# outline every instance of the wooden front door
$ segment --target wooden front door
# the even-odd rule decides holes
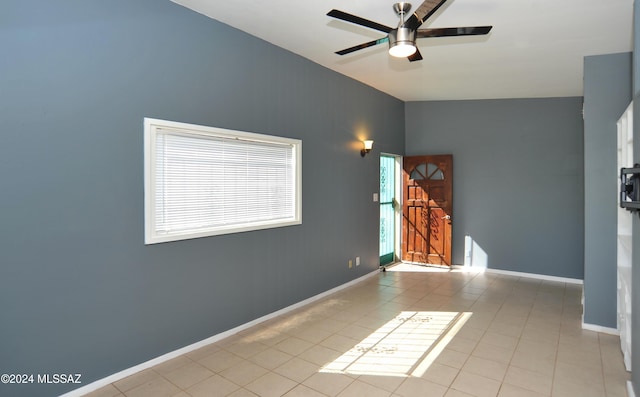
[[[452,155],[432,155],[430,156],[412,156],[403,158],[403,210],[402,243],[402,261],[451,266],[451,233],[452,211]]]

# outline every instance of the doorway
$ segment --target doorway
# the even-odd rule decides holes
[[[379,198],[380,208],[380,225],[379,236],[380,240],[379,245],[380,249],[379,256],[381,266],[385,266],[393,263],[399,259],[400,245],[400,226],[401,178],[400,174],[402,159],[400,156],[389,154],[381,154],[380,159],[380,194]]]
[[[633,217],[632,213],[619,206],[617,220],[617,302],[617,325],[620,335],[621,349],[623,353],[624,363],[627,371],[631,371],[631,358],[632,348],[631,344],[632,326],[631,322],[632,308],[632,260],[634,248],[632,242]],[[618,137],[617,142],[617,167],[615,171],[617,178],[621,168],[629,168],[634,167],[633,148],[634,134],[633,121],[633,101],[617,122]]]
[[[402,186],[403,202],[402,207],[402,261],[414,263],[451,266],[451,234],[452,212],[453,160],[450,154],[439,155],[403,157]]]

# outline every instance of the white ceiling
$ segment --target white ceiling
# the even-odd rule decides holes
[[[418,39],[418,46],[425,59],[415,62],[389,57],[386,43],[343,56],[335,55],[335,51],[383,37],[384,33],[329,17],[325,14],[334,8],[395,28],[399,20],[392,8],[393,0],[325,0],[303,1],[279,0],[172,0],[177,3],[269,42],[405,101],[504,98],[583,96],[583,56],[632,51],[632,26],[633,0],[450,0],[420,28],[493,25],[493,31],[487,36]],[[417,9],[422,0],[415,0],[412,10]]]

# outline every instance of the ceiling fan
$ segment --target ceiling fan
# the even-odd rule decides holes
[[[425,0],[409,18],[404,20],[411,8],[411,4],[407,2],[400,2],[393,5],[393,9],[400,18],[400,21],[397,28],[393,28],[335,9],[331,10],[326,15],[342,20],[387,33],[385,37],[335,52],[339,55],[344,55],[385,42],[389,42],[389,54],[395,57],[405,57],[411,62],[424,59],[415,45],[418,38],[477,35],[487,35],[493,26],[460,27],[450,28],[417,29],[444,4],[447,0]]]

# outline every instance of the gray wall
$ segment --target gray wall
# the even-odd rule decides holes
[[[453,263],[462,265],[465,260],[465,236],[469,236],[486,255],[486,264],[488,268],[583,279],[583,226],[582,121],[581,114],[582,98],[575,98],[416,102],[406,103],[406,155],[453,153],[454,162]]]
[[[584,161],[585,186],[584,285],[584,323],[617,328],[616,265],[617,235],[618,182],[617,175],[617,121],[628,105],[631,99],[631,53],[614,54],[585,57],[584,66]]]
[[[85,384],[232,328],[369,273],[378,268],[378,207],[371,194],[378,191],[378,152],[403,153],[404,104],[398,100],[168,1],[146,0],[77,1],[7,0],[0,2],[0,119],[2,123],[0,138],[0,234],[0,301],[3,305],[0,333],[0,373],[81,373]],[[145,246],[143,241],[143,116],[303,139],[303,224],[299,226]],[[0,386],[0,396],[50,396],[69,390],[72,386]],[[358,138],[374,138],[374,153],[362,159]],[[347,261],[360,255],[363,265],[348,270]]]
[[[636,0],[634,0],[633,13],[633,48],[632,71],[632,76],[633,96],[636,97],[640,94],[640,61],[637,54],[640,49],[640,5],[636,3]]]

